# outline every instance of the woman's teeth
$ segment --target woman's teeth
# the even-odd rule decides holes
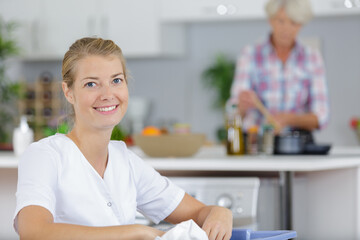
[[[116,107],[117,106],[111,106],[111,107],[97,108],[98,111],[105,112],[114,110]]]

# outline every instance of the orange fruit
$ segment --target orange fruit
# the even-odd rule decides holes
[[[152,136],[156,136],[161,135],[161,130],[158,128],[154,126],[149,126],[145,127],[142,131],[142,135]]]

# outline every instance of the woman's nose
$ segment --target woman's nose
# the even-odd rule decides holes
[[[100,99],[103,100],[112,100],[114,97],[113,88],[112,90],[111,86],[103,86],[102,88],[101,95]]]

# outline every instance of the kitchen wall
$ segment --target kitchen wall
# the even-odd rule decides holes
[[[269,28],[266,20],[243,20],[245,21],[227,22],[186,23],[186,36],[187,49],[183,57],[171,58],[144,58],[128,59],[128,66],[133,78],[130,82],[130,96],[146,97],[151,103],[150,113],[147,119],[147,124],[157,124],[174,121],[190,123],[194,132],[205,132],[210,140],[215,141],[215,131],[223,122],[222,111],[212,109],[212,102],[215,96],[211,89],[205,88],[201,80],[201,74],[204,69],[213,62],[216,53],[221,52],[227,54],[230,58],[235,59],[240,51],[244,46],[262,38],[268,34]],[[349,119],[353,116],[360,116],[360,109],[357,105],[360,101],[360,15],[355,16],[318,17],[305,26],[301,33],[301,38],[315,38],[319,40],[322,53],[326,62],[331,110],[331,120],[327,128],[315,134],[318,142],[328,142],[338,145],[358,145],[356,135],[349,127]],[[27,61],[17,67],[28,81],[33,81],[43,71],[50,71],[59,79],[61,79],[61,61],[41,62],[35,62]]]

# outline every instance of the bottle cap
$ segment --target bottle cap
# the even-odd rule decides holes
[[[28,131],[29,127],[28,125],[26,116],[21,116],[20,125],[20,129],[23,133],[24,132]]]

